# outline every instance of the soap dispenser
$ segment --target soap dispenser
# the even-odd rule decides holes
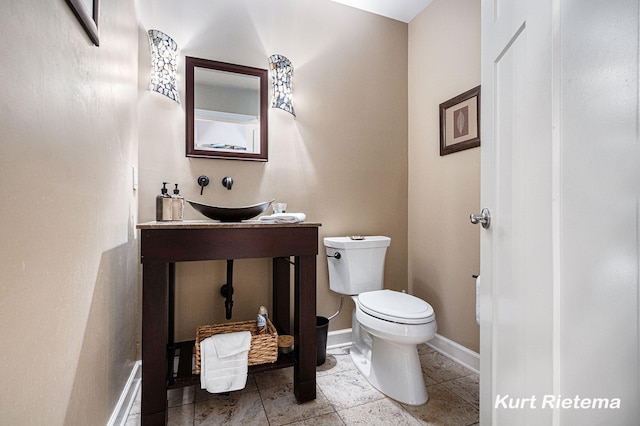
[[[184,199],[179,193],[178,184],[175,184],[175,188],[171,197],[172,220],[177,221],[183,221],[184,205]]]
[[[166,189],[167,182],[163,182],[163,187],[161,190],[161,194],[156,197],[156,221],[168,221],[172,220],[172,209],[171,205],[172,203],[172,199],[168,192],[167,187]]]

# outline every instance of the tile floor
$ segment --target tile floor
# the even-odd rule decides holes
[[[210,394],[193,386],[169,391],[169,426],[196,425],[293,425],[297,426],[310,425],[316,426],[335,425],[441,425],[464,426],[479,424],[479,376],[425,345],[419,345],[419,351],[423,374],[429,395],[428,403],[418,407],[406,406],[386,397],[371,386],[360,374],[352,363],[347,347],[327,351],[327,363],[317,368],[317,396],[315,401],[302,404],[295,403],[292,388],[293,368],[284,369],[249,375],[245,389],[225,395]],[[140,424],[140,397],[139,395],[125,425],[131,426]]]

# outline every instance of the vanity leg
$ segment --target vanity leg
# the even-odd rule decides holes
[[[295,291],[294,326],[296,362],[294,368],[294,393],[298,402],[303,403],[316,399],[316,256],[297,256],[295,262]]]
[[[173,370],[173,363],[171,359],[175,354],[174,326],[175,322],[175,263],[169,263],[168,266],[169,277],[168,282],[168,328],[167,349],[166,366],[166,378],[172,378]]]
[[[273,304],[272,319],[279,333],[286,334],[291,334],[290,304],[291,300],[290,293],[290,263],[288,258],[273,258],[273,271],[272,290]]]
[[[142,339],[142,396],[141,405],[142,425],[167,425],[166,369],[167,364],[168,314],[169,265],[164,263],[144,263],[143,268]]]
[[[168,343],[172,348],[175,342],[174,340],[175,332],[174,328],[175,320],[175,263],[168,263],[169,272],[168,301]]]

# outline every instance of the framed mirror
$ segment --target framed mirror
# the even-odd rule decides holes
[[[267,70],[186,56],[186,156],[191,157],[264,161],[268,161],[268,130],[267,107],[268,97]]]

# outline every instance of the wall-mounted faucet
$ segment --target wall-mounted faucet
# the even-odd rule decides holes
[[[231,177],[227,176],[222,179],[222,185],[229,190],[231,190],[233,185],[233,180]]]
[[[209,179],[207,176],[201,175],[200,177],[199,175],[197,182],[201,187],[201,191],[200,195],[204,195],[203,194],[204,187],[208,185],[209,183]]]

